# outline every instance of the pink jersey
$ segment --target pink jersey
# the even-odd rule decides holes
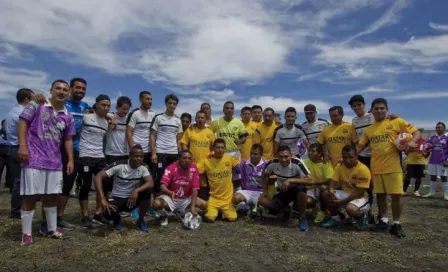
[[[175,162],[166,168],[163,175],[161,179],[161,183],[166,185],[169,190],[175,192],[176,198],[181,199],[190,197],[192,193],[192,189],[198,189],[199,191],[200,186],[199,177],[199,173],[197,168],[193,163],[185,170],[180,167],[177,162]]]

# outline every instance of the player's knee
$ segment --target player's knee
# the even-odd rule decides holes
[[[268,199],[267,195],[263,194],[258,198],[258,205],[263,206],[261,207],[265,207],[267,206],[269,202],[269,197]]]
[[[237,193],[233,196],[232,201],[234,205],[237,205],[242,202],[246,201],[245,197],[241,194],[239,193]]]
[[[307,199],[307,207],[310,208],[314,208],[316,204],[316,202],[314,198],[308,196]]]
[[[348,204],[345,209],[348,215],[352,217],[356,217],[359,213],[360,211],[358,207],[352,204]]]
[[[163,208],[164,208],[164,201],[163,201],[159,199],[155,199],[153,202],[153,207],[155,210],[159,210]]]

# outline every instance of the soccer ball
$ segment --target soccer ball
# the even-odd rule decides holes
[[[200,226],[202,219],[199,215],[195,216],[194,217],[190,211],[189,213],[185,214],[183,221],[184,228],[189,229],[198,229]]]
[[[432,143],[426,143],[420,146],[420,151],[422,151],[431,152],[433,149],[433,147]]]
[[[395,138],[394,143],[397,147],[400,150],[404,150],[406,146],[413,138],[413,137],[411,134],[407,133],[401,133]]]

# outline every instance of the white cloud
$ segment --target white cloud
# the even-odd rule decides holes
[[[388,93],[393,92],[392,88],[389,88],[377,86],[370,86],[366,88],[356,91],[345,92],[333,95],[333,96],[338,97],[342,97],[355,95],[359,94],[360,95],[366,95],[376,93],[374,94],[381,93]]]
[[[393,96],[388,97],[388,99],[399,100],[407,100],[420,99],[418,100],[427,99],[444,98],[448,98],[448,92],[438,91],[420,91],[422,92],[409,93]]]
[[[446,24],[439,24],[431,22],[430,21],[429,26],[433,29],[439,31],[445,32],[448,31],[448,25]]]
[[[9,100],[14,101],[17,90],[24,87],[29,88],[36,92],[37,91],[47,93],[47,89],[49,91],[48,74],[42,71],[35,70],[14,68],[0,67],[0,98],[3,100]]]

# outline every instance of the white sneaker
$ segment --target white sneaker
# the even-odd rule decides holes
[[[61,231],[60,233],[57,229],[56,231],[48,232],[47,237],[53,238],[56,239],[62,239],[63,237],[63,235]]]
[[[168,224],[168,216],[166,215],[161,217],[160,218],[160,225],[164,227],[166,227]]]

